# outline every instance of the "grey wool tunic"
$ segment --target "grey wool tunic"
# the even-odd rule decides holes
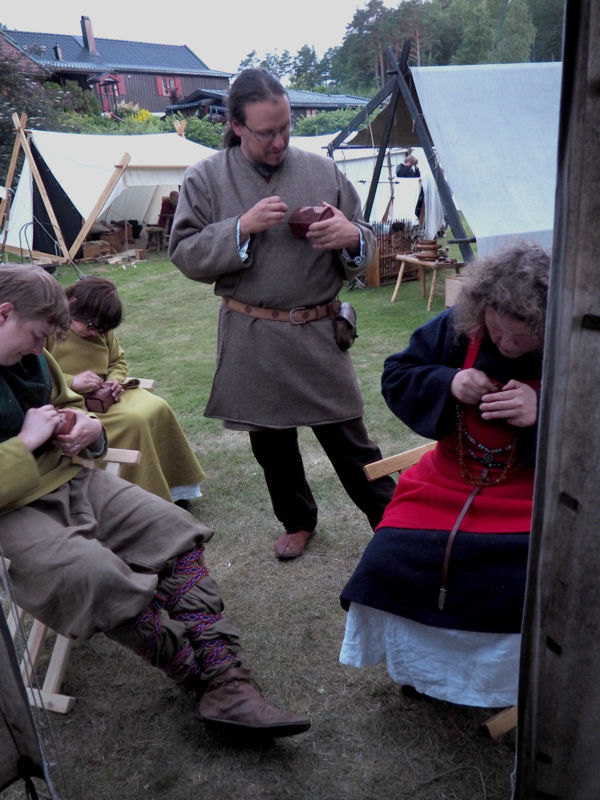
[[[235,145],[188,168],[181,189],[169,245],[169,257],[182,273],[194,280],[215,284],[215,294],[256,306],[284,309],[323,304],[335,299],[345,279],[365,271],[375,256],[377,243],[372,228],[362,220],[359,195],[331,159],[289,147],[281,166],[267,182]],[[302,325],[254,318],[220,306],[216,369],[205,415],[221,419],[240,427],[284,428],[325,424],[361,417],[362,399],[349,352],[340,350],[335,341],[333,323],[328,317]],[[294,238],[287,221],[290,213],[301,205],[320,206],[323,200],[338,208],[362,230],[364,262],[359,265],[344,260],[340,251],[316,251],[308,240]],[[290,209],[283,223],[250,237],[247,260],[242,261],[236,239],[236,225],[240,217],[262,198],[278,194]]]

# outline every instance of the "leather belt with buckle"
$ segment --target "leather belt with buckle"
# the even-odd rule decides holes
[[[289,309],[278,309],[255,306],[241,302],[225,295],[222,299],[223,305],[232,310],[252,317],[266,320],[287,322],[296,325],[301,325],[313,321],[319,320],[327,316],[334,318],[340,308],[340,303],[337,299],[328,303],[310,307],[300,306]]]

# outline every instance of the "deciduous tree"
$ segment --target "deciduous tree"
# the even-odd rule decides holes
[[[462,3],[464,8],[463,17],[463,33],[461,45],[451,60],[451,64],[472,64],[489,63],[492,59],[492,51],[494,40],[494,35],[492,23],[486,0],[453,0],[457,3]]]
[[[523,0],[512,0],[506,9],[505,15],[499,30],[499,35],[493,53],[494,62],[503,63],[513,63],[526,62],[531,61],[536,30],[532,22],[527,3]]]

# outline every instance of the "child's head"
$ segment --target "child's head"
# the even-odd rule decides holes
[[[10,303],[22,321],[37,320],[44,320],[57,329],[67,331],[69,321],[69,312],[62,288],[56,279],[40,266],[0,266],[0,304]]]
[[[0,365],[9,366],[19,362],[25,354],[40,353],[46,338],[54,333],[64,333],[69,328],[69,309],[62,287],[53,277],[42,268],[33,266],[0,266]]]
[[[110,280],[101,277],[89,276],[79,280],[65,289],[70,308],[72,323],[71,327],[80,335],[102,333],[112,330],[120,325],[122,318],[122,305],[115,285]]]

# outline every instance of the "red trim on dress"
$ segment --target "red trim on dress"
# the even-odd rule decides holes
[[[457,453],[457,436],[456,431],[439,441],[434,450],[425,454],[418,463],[399,476],[397,487],[378,527],[387,527],[423,530],[451,530],[474,486],[465,483],[461,475]],[[534,473],[533,468],[517,465],[508,472],[505,482],[492,486],[483,486],[474,500],[460,526],[461,531],[479,533],[510,533],[529,532],[531,525]],[[504,447],[514,439],[516,431],[504,423],[483,420],[476,405],[464,406],[467,429],[474,437],[489,448]],[[462,369],[472,368],[479,350],[480,340],[470,340]],[[478,463],[470,459],[471,472],[477,475]],[[539,381],[530,381],[529,385],[539,388]]]

